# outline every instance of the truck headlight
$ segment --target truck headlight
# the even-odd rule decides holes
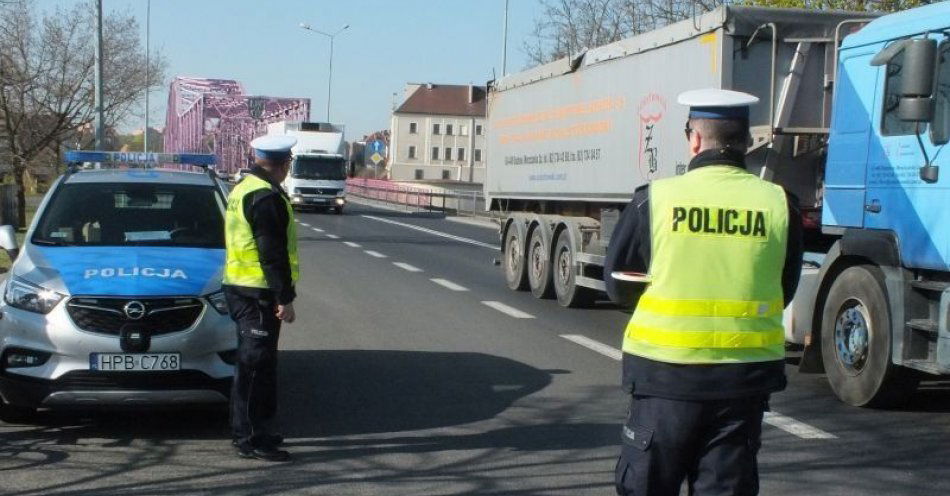
[[[219,314],[224,315],[228,314],[229,310],[227,303],[226,298],[223,291],[219,291],[206,296],[209,303]]]
[[[34,284],[28,282],[18,278],[11,277],[7,283],[4,298],[7,304],[13,307],[32,312],[46,314],[50,312],[65,296]]]

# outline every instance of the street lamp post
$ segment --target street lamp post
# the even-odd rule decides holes
[[[333,56],[334,38],[350,27],[348,23],[333,34],[328,33],[314,29],[309,25],[305,23],[300,23],[299,27],[308,31],[328,37],[330,41],[330,52],[328,73],[327,122],[330,122],[330,109],[332,90],[332,74]]]

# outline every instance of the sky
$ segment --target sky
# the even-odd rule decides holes
[[[346,125],[348,140],[360,139],[364,134],[388,128],[394,97],[401,103],[406,82],[461,84],[481,84],[501,73],[505,0],[151,0],[151,48],[160,51],[169,61],[165,88],[151,92],[150,126],[164,127],[169,82],[175,75],[239,80],[250,95],[311,98],[311,121],[326,121],[329,38],[299,28],[301,22],[323,32],[334,33],[348,23],[350,27],[335,38],[333,56],[333,87],[330,120]],[[539,0],[509,0],[508,72],[516,72],[528,65],[523,46],[541,9]],[[125,10],[141,22],[143,45],[145,37],[146,0],[103,0],[103,11]],[[74,3],[81,0],[37,0],[42,9]],[[143,127],[133,122],[125,125],[123,131]]]

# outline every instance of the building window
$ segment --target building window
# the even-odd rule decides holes
[[[433,129],[432,134],[435,135],[441,135],[440,124],[433,124]]]
[[[432,160],[439,160],[439,147],[432,147],[432,157],[431,155]]]
[[[453,125],[451,124],[446,124],[446,135],[450,135],[449,136],[453,135]]]
[[[452,148],[448,147],[445,148],[445,153],[444,160],[448,161],[452,160]]]
[[[445,180],[450,180],[451,178],[451,172],[448,170],[442,170],[442,179]]]
[[[483,130],[482,125],[476,125],[475,128],[475,134],[480,136],[481,134],[482,136]]]
[[[410,122],[409,127],[409,133],[412,134],[417,134],[417,123],[415,122]]]
[[[904,121],[899,118],[898,111],[900,99],[900,88],[903,75],[902,74],[904,53],[902,50],[887,64],[882,113],[881,132],[883,136],[914,135],[917,127],[916,123]]]
[[[463,148],[458,148],[457,151],[457,160],[462,161],[466,160],[465,159],[465,149]]]
[[[480,149],[474,149],[474,161],[477,162],[482,162],[481,151]]]
[[[424,173],[423,169],[415,169],[415,178],[416,180],[420,180],[424,179]]]
[[[409,146],[408,151],[408,158],[411,159],[415,159],[416,157],[416,147],[414,146]]]
[[[468,136],[468,127],[465,125],[460,125],[459,128],[459,134],[462,136]]]

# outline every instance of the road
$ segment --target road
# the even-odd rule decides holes
[[[29,425],[0,425],[0,495],[95,494],[546,495],[613,495],[612,476],[627,399],[618,387],[620,368],[615,354],[628,315],[604,303],[588,310],[570,309],[505,289],[499,268],[493,265],[498,237],[492,229],[434,218],[352,205],[345,215],[299,214],[302,275],[297,303],[298,322],[283,329],[280,359],[280,420],[295,461],[279,466],[235,457],[222,411],[97,413],[93,414],[42,413]],[[947,465],[950,453],[950,385],[930,384],[902,411],[884,411],[849,408],[834,400],[822,376],[798,375],[789,356],[790,388],[772,398],[773,415],[764,429],[760,466],[763,495],[921,495],[950,493]]]

